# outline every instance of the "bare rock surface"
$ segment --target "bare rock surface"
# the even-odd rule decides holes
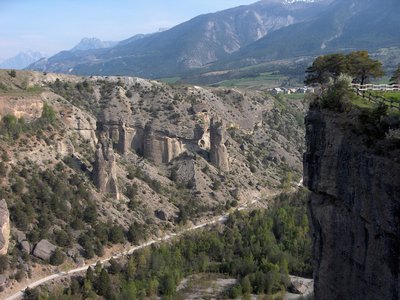
[[[378,152],[374,146],[368,147],[364,141],[366,137],[357,133],[358,120],[356,112],[339,114],[329,111],[311,110],[306,119],[306,133],[307,151],[304,157],[304,183],[312,191],[309,207],[313,241],[313,254],[315,265],[315,299],[400,299],[399,276],[400,236],[400,165],[398,159],[398,149],[385,146],[386,139],[378,141],[382,150]]]
[[[21,250],[28,254],[30,254],[32,249],[31,244],[26,240],[20,242],[20,246]]]
[[[229,172],[229,168],[228,155],[227,147],[225,145],[227,139],[226,137],[226,133],[223,122],[217,120],[213,118],[211,119],[210,132],[210,157],[211,163],[222,171]]]
[[[115,155],[113,150],[111,141],[102,133],[97,147],[95,161],[93,169],[93,179],[95,184],[100,191],[104,193],[110,193],[116,196],[117,200],[119,197],[119,192],[117,182],[116,166],[116,162]]]
[[[4,275],[0,274],[0,286],[1,288],[4,284],[5,286],[6,280],[7,282],[7,277]]]
[[[47,240],[46,239],[42,239],[39,243],[37,243],[34,249],[33,254],[36,257],[46,261],[50,259],[51,255],[55,252],[56,248],[56,246],[51,243]]]
[[[7,254],[10,236],[10,221],[9,217],[10,217],[6,201],[3,199],[4,200],[0,200],[0,255],[4,255]]]

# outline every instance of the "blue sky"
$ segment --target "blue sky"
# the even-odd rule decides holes
[[[54,54],[61,50],[70,49],[84,37],[97,37],[103,40],[121,40],[139,33],[148,33],[156,31],[160,28],[168,28],[190,19],[198,15],[256,2],[256,0],[143,0],[136,1],[119,0],[0,0],[0,58],[7,58],[13,56],[18,52],[29,49],[47,54]]]

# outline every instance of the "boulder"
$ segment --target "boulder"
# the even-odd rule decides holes
[[[34,249],[33,254],[34,256],[43,260],[49,260],[51,256],[55,251],[57,247],[45,239],[44,239],[37,243]]]
[[[4,255],[7,254],[9,242],[10,234],[10,224],[9,213],[6,201],[4,199],[0,201],[0,255]]]
[[[85,265],[85,261],[83,257],[77,257],[75,258],[75,262],[79,268],[80,267],[81,267]]]
[[[303,294],[307,292],[309,285],[310,284],[301,280],[294,279],[293,281],[292,279],[290,286],[289,285],[289,290],[291,293],[298,294]]]
[[[14,236],[18,243],[20,243],[25,240],[27,239],[27,238],[25,233],[14,228],[13,232],[13,236]]]
[[[31,244],[26,240],[20,242],[20,249],[25,252],[25,253],[30,254],[32,249]]]

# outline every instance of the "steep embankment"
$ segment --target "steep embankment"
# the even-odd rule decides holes
[[[386,117],[380,119],[381,128],[392,128],[391,134],[383,134],[380,139],[375,135],[378,124],[367,123],[365,116],[356,111],[341,114],[328,111],[311,110],[306,118],[306,131],[307,151],[304,157],[305,184],[312,192],[309,205],[310,219],[313,229],[313,252],[315,263],[315,299],[400,299],[399,287],[400,221],[400,175],[398,119]]]

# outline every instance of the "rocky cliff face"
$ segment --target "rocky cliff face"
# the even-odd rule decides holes
[[[9,212],[8,210],[6,201],[4,199],[0,201],[0,255],[4,255],[7,254],[9,242],[10,232],[10,227]]]
[[[183,146],[179,139],[161,135],[161,136],[156,133],[151,125],[147,125],[145,129],[144,142],[144,147],[143,151],[146,158],[158,165],[162,163],[169,163],[173,159],[179,156],[183,151]]]
[[[101,133],[100,140],[96,151],[95,162],[93,168],[93,180],[95,184],[100,191],[104,193],[110,193],[114,195],[118,200],[119,196],[119,193],[117,181],[116,163],[115,156],[112,146],[111,142],[104,133]]]
[[[364,142],[364,136],[355,133],[359,123],[357,113],[337,114],[331,112],[311,110],[306,118],[306,131],[307,151],[304,157],[304,183],[312,191],[309,207],[314,242],[313,251],[315,262],[315,299],[400,299],[399,280],[400,236],[400,168],[398,147],[385,147],[383,151],[377,153],[376,148],[368,148]]]

